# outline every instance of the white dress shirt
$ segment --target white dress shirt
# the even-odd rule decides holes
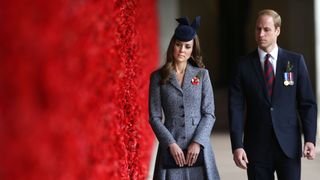
[[[277,63],[278,51],[278,46],[276,45],[274,49],[268,54],[270,54],[269,61],[271,62],[273,69],[274,75],[276,75],[276,67]],[[258,47],[258,52],[259,56],[262,69],[264,72],[264,62],[266,57],[265,57],[268,53],[264,51]]]

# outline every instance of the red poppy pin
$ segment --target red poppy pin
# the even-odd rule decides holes
[[[199,85],[200,81],[200,77],[199,79],[198,75],[194,77],[193,77],[191,81],[192,85]]]

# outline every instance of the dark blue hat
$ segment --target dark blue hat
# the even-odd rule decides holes
[[[182,17],[175,20],[177,20],[179,24],[175,30],[174,36],[177,40],[182,41],[188,41],[192,40],[195,36],[196,34],[196,30],[199,28],[200,24],[200,16],[197,16],[194,21],[193,21],[191,25],[189,25],[189,22],[187,17]]]

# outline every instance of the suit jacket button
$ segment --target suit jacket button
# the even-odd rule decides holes
[[[271,107],[270,110],[273,111],[274,109],[275,108]]]

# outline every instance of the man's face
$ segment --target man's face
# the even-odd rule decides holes
[[[259,17],[256,22],[255,37],[257,43],[260,48],[266,52],[270,52],[276,45],[277,41],[277,38],[280,33],[280,27],[275,28],[274,22],[272,17],[267,15],[263,15]]]

